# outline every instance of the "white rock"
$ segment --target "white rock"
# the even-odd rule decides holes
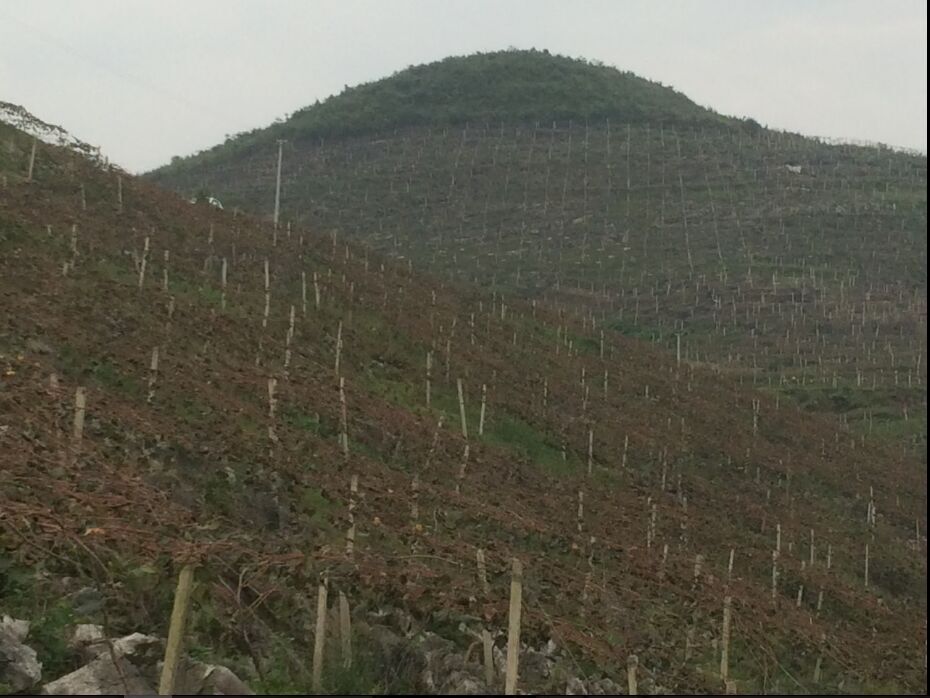
[[[115,664],[109,656],[101,656],[81,668],[43,686],[41,693],[47,695],[127,694],[154,694],[154,689],[142,677],[137,668],[124,658],[118,658]]]
[[[13,691],[20,691],[38,684],[41,679],[42,665],[38,660],[35,650],[22,643],[29,631],[29,625],[27,621],[13,619],[5,615],[0,623],[0,683],[4,683],[11,687]]]
[[[103,651],[107,651],[107,647],[105,641],[102,626],[94,624],[79,624],[75,628],[71,636],[69,646],[78,651],[85,660],[90,661],[94,659]]]
[[[5,614],[0,622],[0,631],[6,631],[12,638],[18,642],[24,642],[29,633],[30,625],[29,621],[19,619],[15,619]]]
[[[587,695],[588,693],[583,682],[578,677],[572,677],[568,679],[565,690],[565,695]]]

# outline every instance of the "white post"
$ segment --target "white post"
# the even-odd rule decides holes
[[[27,180],[31,182],[33,178],[35,158],[37,145],[37,139],[34,137],[33,139],[29,163],[28,170]]]
[[[731,597],[727,595],[724,599],[723,619],[721,645],[721,657],[720,672],[721,678],[726,682],[728,678],[729,660],[729,651],[731,616]]]
[[[518,675],[518,667],[520,647],[520,630],[522,606],[522,578],[523,574],[522,563],[515,557],[512,562],[512,574],[509,613],[508,639],[506,665],[505,688],[505,695],[515,695]]]
[[[278,156],[276,182],[275,200],[274,213],[274,226],[276,230],[279,223],[280,201],[281,172],[282,168],[283,146],[284,140],[280,139],[277,141],[278,145]]]

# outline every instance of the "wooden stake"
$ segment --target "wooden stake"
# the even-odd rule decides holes
[[[340,366],[342,346],[342,322],[340,321],[338,325],[336,342],[335,369],[336,375],[339,375],[340,370]]]
[[[522,563],[517,558],[513,558],[509,611],[508,638],[505,685],[505,695],[515,695],[518,677],[518,670],[520,646],[520,632],[522,605],[522,582],[523,572]]]
[[[771,592],[772,600],[776,601],[778,573],[777,564],[779,556],[779,552],[775,549],[772,553],[772,577]]]
[[[476,551],[476,560],[477,572],[482,594],[486,597],[490,597],[490,591],[486,569],[485,557],[483,549],[479,548]]]
[[[86,406],[86,389],[83,387],[77,387],[75,394],[75,408],[73,426],[73,438],[76,448],[78,448],[82,440]]]
[[[414,528],[414,533],[418,532],[417,530],[419,515],[419,508],[418,504],[419,494],[419,477],[417,473],[414,473],[411,483],[411,516]]]
[[[144,240],[144,247],[139,270],[138,287],[141,290],[144,284],[144,280],[147,262],[147,257],[150,244],[150,238],[147,236]]]
[[[154,399],[155,393],[155,386],[158,372],[159,354],[159,350],[158,346],[155,346],[152,351],[150,363],[150,371],[148,383],[148,388],[147,403],[151,404]]]
[[[480,411],[478,434],[479,436],[483,436],[486,411],[486,398],[487,388],[486,384],[482,384],[481,404]]]
[[[638,695],[637,671],[638,663],[638,659],[636,655],[630,655],[627,660],[627,668],[628,690],[628,695]]]
[[[275,395],[277,380],[273,376],[267,379],[267,387],[269,408],[268,415],[269,422],[268,425],[268,434],[269,440],[273,443],[278,443],[278,438],[274,427],[275,421],[275,414],[277,401]]]
[[[456,493],[460,493],[466,474],[470,453],[470,445],[467,441],[464,446],[462,459],[457,477],[456,488],[455,486]]]
[[[352,474],[350,481],[350,493],[348,509],[348,517],[349,525],[346,536],[346,555],[351,558],[354,553],[354,547],[356,532],[354,513],[356,506],[358,487],[358,474]]]
[[[431,390],[432,356],[432,352],[427,352],[426,359],[426,405],[428,409],[431,407]]]
[[[495,670],[493,661],[492,642],[491,636],[487,629],[482,629],[483,656],[484,662],[485,684],[489,690],[493,687]]]
[[[592,476],[593,466],[593,428],[589,429],[588,440],[588,451],[587,468],[588,476]]]
[[[339,591],[339,598],[340,636],[343,663],[343,667],[347,669],[351,667],[353,662],[351,634],[351,618],[349,605],[345,592]]]
[[[227,281],[227,259],[224,257],[222,261],[221,282],[221,309],[225,311],[226,307]]]
[[[193,586],[194,567],[189,564],[183,567],[180,573],[176,590],[162,670],[159,683],[158,695],[172,695],[174,691],[175,681],[182,650],[183,639],[189,611],[191,593]]]
[[[820,641],[820,652],[816,661],[813,676],[813,684],[819,684],[821,679],[822,673],[823,649],[823,644],[826,638],[823,634]]]
[[[302,270],[301,275],[301,290],[302,310],[302,314],[306,316],[307,308],[307,287],[306,272]]]
[[[867,543],[865,546],[865,555],[864,578],[864,584],[865,588],[869,588],[869,546]]]
[[[723,620],[721,644],[721,659],[720,670],[721,678],[726,682],[728,678],[730,633],[731,623],[731,597],[727,595],[724,599]]]
[[[262,325],[263,331],[267,326],[270,311],[270,277],[269,262],[267,258],[264,261],[264,294],[265,302],[263,314]]]
[[[577,511],[576,516],[577,530],[580,535],[583,531],[584,513],[584,491],[580,488],[577,494]]]
[[[340,417],[340,445],[342,450],[344,462],[347,466],[349,458],[349,449],[347,431],[347,408],[344,377],[340,376],[339,381]]]
[[[457,379],[458,400],[459,404],[462,433],[464,439],[468,440],[468,435],[466,417],[464,398],[463,386],[461,378]]]
[[[325,576],[318,588],[318,597],[316,625],[312,663],[312,690],[319,695],[322,688],[322,676],[324,657],[327,605],[327,581]]]
[[[37,139],[35,136],[33,139],[28,168],[27,181],[33,181],[34,166],[37,146]]]
[[[289,327],[286,336],[283,372],[284,378],[287,379],[292,354],[291,349],[291,344],[295,330],[295,306],[291,304],[289,315]]]

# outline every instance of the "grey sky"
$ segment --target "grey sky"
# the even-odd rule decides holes
[[[729,115],[750,116],[767,125],[813,135],[870,140],[923,150],[927,148],[927,10],[924,0],[623,1],[619,0],[280,0],[261,2],[254,0],[4,0],[0,5],[0,99],[22,104],[42,119],[61,125],[131,171],[142,171],[221,141],[225,135],[261,126],[350,85],[378,79],[404,67],[453,55],[507,48],[546,48],[553,52],[599,60],[676,88],[699,103]]]

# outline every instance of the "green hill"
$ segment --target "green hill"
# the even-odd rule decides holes
[[[232,157],[272,143],[279,138],[297,141],[358,135],[413,126],[526,122],[540,120],[615,120],[619,122],[716,126],[740,123],[699,106],[673,89],[603,64],[536,51],[511,50],[447,58],[433,63],[411,67],[383,79],[344,89],[340,94],[299,110],[283,122],[236,136],[192,158],[176,159],[160,171],[167,172],[202,161]]]

